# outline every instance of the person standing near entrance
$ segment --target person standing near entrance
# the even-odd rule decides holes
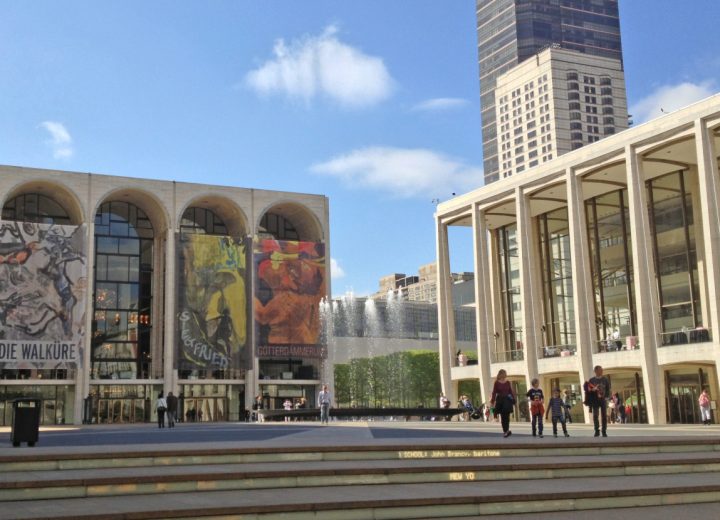
[[[165,415],[167,408],[167,402],[162,391],[161,391],[158,396],[156,403],[156,409],[158,421],[158,428],[164,428],[165,426],[164,421]]]
[[[503,432],[503,437],[508,438],[512,433],[509,427],[510,414],[514,411],[515,397],[513,393],[511,384],[507,379],[507,372],[502,368],[498,373],[493,388],[491,398],[491,403],[494,407],[495,415],[500,415]]]
[[[178,403],[178,399],[172,392],[168,392],[166,400],[167,406],[167,411],[168,427],[173,428],[177,419]]]
[[[586,394],[586,405],[590,407],[593,416],[594,430],[594,436],[598,438],[602,432],[602,437],[607,437],[607,398],[610,394],[610,380],[605,376],[603,376],[603,368],[598,364],[594,369],[595,376],[589,379],[584,385]]]
[[[321,424],[328,424],[329,420],[329,411],[331,400],[331,396],[327,385],[323,385],[322,389],[318,396],[318,403],[320,407],[320,420]]]
[[[698,403],[700,408],[702,420],[703,425],[711,425],[711,402],[710,397],[706,388],[704,388],[698,399]]]

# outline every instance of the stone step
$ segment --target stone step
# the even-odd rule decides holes
[[[293,448],[272,447],[200,449],[196,448],[178,449],[154,445],[145,450],[109,451],[102,452],[87,450],[66,453],[29,449],[0,456],[0,472],[63,470],[105,468],[231,464],[260,464],[284,462],[390,460],[421,460],[434,459],[531,457],[548,456],[559,457],[593,455],[714,452],[720,452],[720,438],[665,438],[661,439],[596,439],[590,440],[576,439],[548,439],[476,444],[457,444],[450,448],[440,447],[436,444],[378,445],[326,446],[308,446]]]
[[[50,518],[84,520],[132,520],[167,518],[244,519],[286,520],[323,519],[384,519],[457,518],[510,513],[552,511],[575,511],[593,509],[713,502],[720,500],[720,472],[711,472],[673,475],[672,480],[663,475],[629,476],[605,476],[600,466],[593,478],[552,478],[513,480],[498,479],[480,482],[468,482],[405,484],[387,486],[365,485],[329,489],[325,488],[302,487],[289,489],[267,489],[191,492],[168,495],[140,495],[129,500],[125,497],[96,497],[7,502],[3,503],[1,516],[6,520],[34,520]]]
[[[361,484],[390,485],[414,483],[508,480],[576,477],[581,478],[594,477],[600,469],[606,476],[671,474],[720,471],[720,453],[621,454],[597,456],[535,457],[520,461],[516,458],[498,459],[456,459],[333,461],[251,464],[231,464],[90,469],[81,470],[16,472],[0,474],[0,501],[36,500],[57,498],[132,495],[163,493],[184,493],[189,491],[236,490],[279,488],[352,486]]]

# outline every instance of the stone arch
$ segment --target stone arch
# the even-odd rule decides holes
[[[224,223],[230,236],[238,238],[248,235],[250,232],[248,224],[248,220],[243,210],[232,200],[224,196],[212,193],[206,193],[198,196],[194,198],[185,205],[176,216],[176,221],[179,225],[186,210],[192,207],[197,207],[210,210],[218,216]]]
[[[69,188],[61,183],[54,180],[44,179],[39,179],[20,183],[7,192],[6,198],[2,201],[2,208],[9,201],[19,196],[36,193],[49,198],[61,206],[66,212],[71,221],[72,225],[81,225],[86,219],[82,204],[76,194]]]
[[[117,201],[120,202],[127,202],[135,205],[141,209],[151,221],[154,231],[156,237],[165,230],[169,229],[171,226],[170,216],[164,204],[152,193],[134,188],[121,188],[110,191],[98,200],[93,212],[93,217],[104,203]]]
[[[265,215],[271,214],[280,216],[291,223],[298,235],[297,239],[302,241],[321,242],[325,240],[325,235],[323,227],[320,221],[314,212],[306,206],[298,202],[286,200],[287,201],[278,201],[265,208],[260,214],[256,224],[256,234],[262,234],[261,223]]]

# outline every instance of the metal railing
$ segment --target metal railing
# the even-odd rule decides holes
[[[660,338],[659,346],[663,347],[668,346],[703,343],[712,341],[711,329],[703,327],[698,327],[693,329],[684,329],[661,333]]]
[[[576,345],[572,344],[565,345],[558,345],[539,347],[539,358],[546,358],[561,357],[572,356],[576,354],[577,350]]]
[[[600,353],[624,351],[636,350],[640,348],[639,339],[637,336],[626,336],[613,339],[606,339],[598,340],[595,344],[594,353]]]

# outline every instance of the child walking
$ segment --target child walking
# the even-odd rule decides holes
[[[529,402],[532,419],[532,434],[534,438],[536,435],[543,439],[543,425],[544,403],[544,397],[542,389],[539,388],[539,380],[535,377],[531,382],[532,387],[528,390],[527,395]]]
[[[567,409],[563,400],[560,396],[560,390],[556,387],[553,391],[553,395],[548,404],[548,408],[546,414],[546,419],[549,414],[552,413],[552,417],[553,433],[554,437],[557,437],[557,423],[560,421],[565,437],[569,437],[566,425],[566,419]]]

